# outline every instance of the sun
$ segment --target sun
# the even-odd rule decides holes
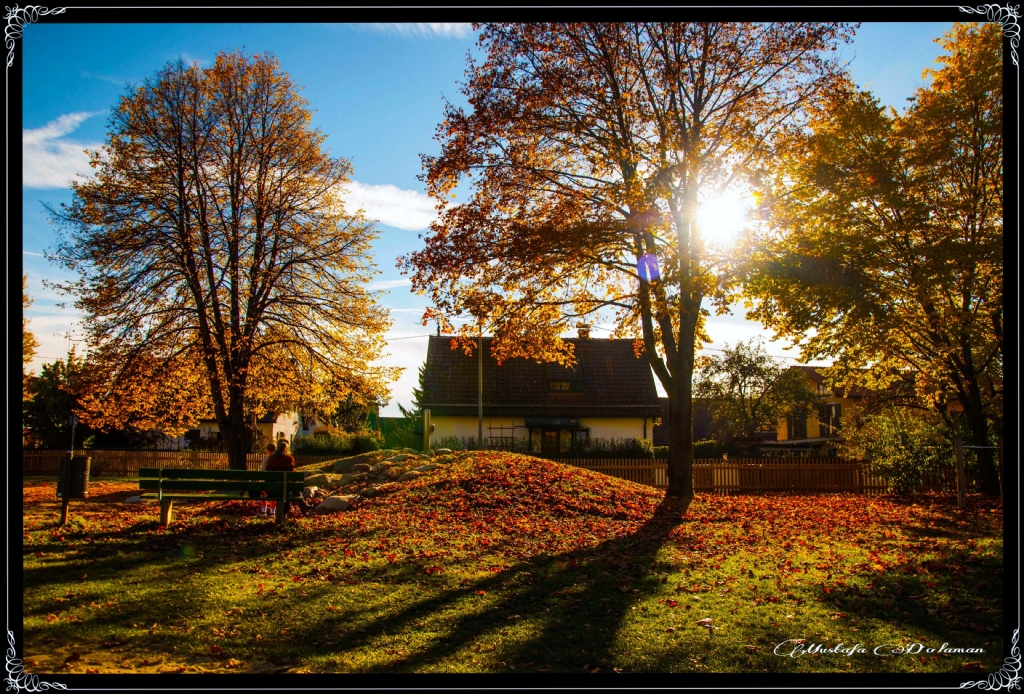
[[[750,194],[734,190],[730,190],[702,203],[698,208],[697,216],[703,236],[706,242],[713,245],[727,245],[732,243],[749,221],[749,214],[753,207],[753,200]]]

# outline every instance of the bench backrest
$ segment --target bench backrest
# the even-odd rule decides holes
[[[300,494],[304,486],[305,472],[221,470],[170,468],[156,468],[142,467],[139,472],[139,485],[141,490],[164,492],[208,491],[213,492],[237,491],[266,492],[269,499],[282,499]]]

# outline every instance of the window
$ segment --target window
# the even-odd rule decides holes
[[[806,418],[803,412],[789,415],[787,418],[787,439],[807,439]]]
[[[554,392],[582,392],[582,385],[581,381],[575,380],[551,380],[549,383],[549,391]]]
[[[820,436],[834,436],[839,434],[840,430],[841,406],[839,403],[826,403],[820,406],[819,411]]]

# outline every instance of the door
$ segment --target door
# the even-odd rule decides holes
[[[559,438],[559,430],[546,430],[548,429],[542,431],[541,448],[541,452],[545,454],[556,454],[560,452]]]

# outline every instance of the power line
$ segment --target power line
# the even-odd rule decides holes
[[[416,335],[403,337],[391,338],[384,340],[387,342],[425,337],[430,337],[432,334],[424,334],[422,335]]]

